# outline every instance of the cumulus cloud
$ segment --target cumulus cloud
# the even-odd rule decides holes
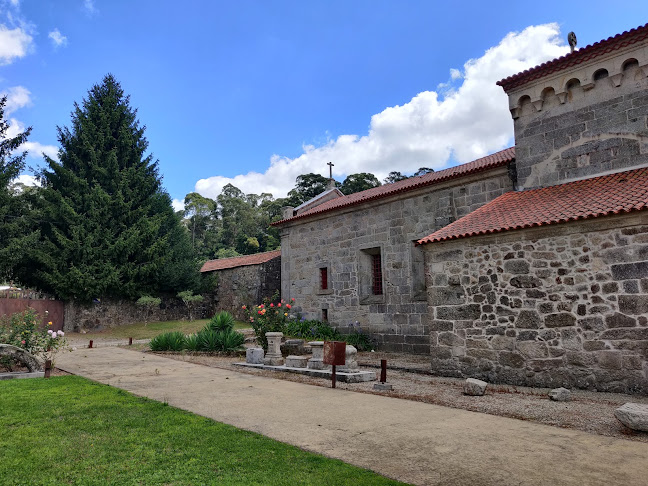
[[[15,180],[15,182],[19,183],[25,186],[38,186],[40,187],[41,185],[39,181],[35,176],[27,175],[19,175]]]
[[[42,160],[43,154],[44,154],[58,161],[58,147],[51,145],[47,145],[34,141],[27,141],[18,147],[16,151],[21,152],[28,151],[27,157],[35,159]],[[12,138],[25,131],[25,124],[14,118],[9,118],[9,125],[6,134],[6,138]]]
[[[175,212],[176,211],[184,210],[184,200],[174,199],[172,201],[172,206]]]
[[[67,37],[61,34],[59,30],[57,29],[52,30],[54,31],[49,32],[48,37],[52,40],[54,47],[66,46],[67,44]]]
[[[9,88],[3,92],[0,93],[0,96],[7,96],[7,99],[4,110],[6,115],[8,115],[20,108],[31,105],[31,92],[22,86],[17,86]]]
[[[3,24],[0,24],[0,65],[6,65],[12,63],[15,59],[24,57],[33,47],[33,37],[22,27],[16,27],[12,29]]]
[[[450,81],[441,85],[441,91],[423,91],[402,105],[389,107],[371,117],[368,135],[342,134],[320,146],[304,145],[302,154],[295,159],[273,154],[268,169],[263,173],[251,172],[231,178],[215,176],[199,180],[195,186],[196,191],[208,197],[215,198],[225,184],[231,183],[246,193],[270,192],[276,197],[284,197],[293,186],[296,176],[319,169],[323,174],[327,172],[326,162],[333,161],[335,165],[333,173],[339,178],[352,173],[372,172],[381,180],[392,170],[410,173],[424,166],[438,170],[447,167],[450,162],[464,163],[504,148],[512,142],[513,126],[505,93],[495,84],[498,80],[566,53],[567,49],[560,37],[557,23],[529,27],[521,31],[507,34],[498,45],[488,49],[480,58],[467,60],[461,69],[450,69]]]

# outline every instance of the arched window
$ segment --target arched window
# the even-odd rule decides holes
[[[603,68],[596,71],[593,75],[593,76],[594,81],[600,80],[608,77],[609,75],[608,71],[607,70]]]

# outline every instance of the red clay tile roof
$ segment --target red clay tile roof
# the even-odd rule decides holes
[[[273,259],[281,256],[281,249],[260,253],[235,257],[212,260],[205,262],[200,271],[201,272],[206,272],[226,269],[244,266],[255,265],[267,262]]]
[[[484,157],[458,166],[384,185],[328,201],[311,209],[291,218],[286,218],[271,225],[278,225],[307,217],[379,199],[442,182],[448,180],[458,178],[497,167],[504,166],[515,159],[514,146]]]
[[[498,81],[496,84],[502,87],[506,92],[525,83],[567,68],[578,65],[591,59],[642,41],[648,38],[648,24],[646,24],[577,50],[566,55]]]
[[[534,190],[506,193],[464,217],[418,241],[418,245],[531,227],[540,226],[648,209],[648,167]]]

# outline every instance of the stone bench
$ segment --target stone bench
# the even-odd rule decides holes
[[[309,358],[306,356],[301,356],[291,355],[285,358],[285,367],[302,368],[307,368],[308,360]]]

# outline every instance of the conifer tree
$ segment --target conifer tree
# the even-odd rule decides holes
[[[75,103],[70,127],[58,127],[59,162],[45,156],[47,167],[41,174],[41,243],[35,251],[30,271],[24,278],[64,299],[88,300],[109,296],[134,298],[144,295],[153,295],[165,287],[170,291],[185,290],[196,277],[188,234],[171,208],[170,198],[162,189],[157,163],[151,154],[146,154],[148,143],[144,136],[145,127],[140,125],[121,87],[112,75],[107,75],[100,84],[94,86],[80,105]],[[176,281],[169,282],[169,269],[188,273],[173,276]]]
[[[24,162],[27,152],[16,153],[17,149],[27,140],[31,128],[13,137],[6,137],[10,126],[4,118],[4,114],[7,97],[5,96],[0,99],[0,282],[11,277],[12,270],[27,241],[23,237],[25,226],[25,221],[21,197],[12,190],[11,183],[20,173],[24,166]]]

